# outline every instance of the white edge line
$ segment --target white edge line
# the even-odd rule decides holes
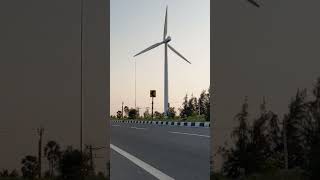
[[[147,129],[145,128],[140,128],[136,127],[132,127],[130,128],[139,129]]]
[[[143,169],[158,179],[163,180],[173,180],[175,179],[165,174],[159,170],[146,163],[132,155],[123,150],[116,146],[112,144],[110,144],[110,148],[112,149],[121,155],[125,157],[141,168]]]
[[[169,131],[171,133],[179,134],[190,135],[203,137],[210,138],[210,136],[198,134],[186,133],[181,132],[177,132]]]

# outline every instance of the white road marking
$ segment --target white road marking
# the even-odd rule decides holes
[[[114,127],[119,127],[121,125],[111,125]]]
[[[138,129],[142,129],[143,130],[147,128],[140,128],[136,127],[132,127],[130,128]]]
[[[190,133],[176,132],[170,131],[168,132],[177,134],[190,135],[204,137],[209,138],[211,137],[207,135],[195,134]]]
[[[158,179],[163,180],[173,180],[175,179],[165,174],[159,170],[146,163],[134,156],[123,150],[116,146],[112,144],[110,144],[110,148],[112,149],[121,155],[125,157],[141,168],[143,169]]]

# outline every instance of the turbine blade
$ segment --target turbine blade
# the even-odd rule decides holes
[[[168,7],[166,7],[165,21],[164,27],[164,31],[163,40],[165,40],[167,33],[167,13]]]
[[[135,57],[139,55],[152,49],[164,43],[165,42],[159,42],[161,43],[157,43],[147,48],[140,52],[133,56]]]
[[[190,64],[192,63],[190,62],[176,50],[171,46],[168,44],[168,47],[179,56]]]
[[[261,6],[254,0],[247,0],[248,2],[259,8]]]

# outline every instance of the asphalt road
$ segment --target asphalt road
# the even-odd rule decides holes
[[[210,128],[182,127],[178,126],[158,125],[111,122],[111,180],[152,180],[161,179],[192,180],[209,180],[210,171],[209,173],[210,139]]]

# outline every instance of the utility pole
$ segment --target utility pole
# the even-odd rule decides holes
[[[152,97],[152,114],[151,112],[152,116],[152,121],[153,119],[153,112],[154,100],[153,102],[154,97]]]
[[[80,37],[81,42],[80,53],[81,64],[80,71],[80,78],[81,76],[80,83],[80,151],[82,155],[83,147],[83,18],[83,7],[84,5],[83,0],[81,0],[81,8],[80,12],[81,12],[80,16],[81,18]]]
[[[168,106],[167,112],[165,118],[169,118],[170,112],[170,103],[168,101],[168,105],[167,108]]]
[[[137,118],[139,118],[140,115],[139,110],[140,112],[140,107],[137,107],[136,111],[137,109],[137,116],[138,114]]]
[[[136,59],[135,61],[135,110],[136,108]]]
[[[83,8],[84,4],[83,0],[81,0],[80,8],[80,144],[81,162],[80,176],[81,180],[83,180],[84,179],[83,174],[83,108],[84,101],[83,94],[84,94],[83,91],[83,31],[84,27],[83,26],[84,12]]]
[[[90,172],[91,170],[90,174],[91,172],[93,176],[94,174],[94,160],[92,159],[96,158],[100,158],[95,156],[93,156],[93,151],[102,150],[100,149],[104,149],[107,147],[93,147],[92,145],[88,145],[87,147],[89,150],[90,166]]]
[[[122,102],[122,120],[123,118],[123,108],[124,102]]]
[[[93,162],[93,158],[92,145],[89,146],[90,160],[90,170],[93,175],[94,173],[93,170],[94,172]]]
[[[42,140],[44,129],[45,128],[40,127],[42,128],[38,128],[37,130],[39,138],[38,143],[38,168],[39,166],[38,173],[38,177],[41,178],[41,167],[42,163],[41,165],[42,161],[41,163],[42,153]]]
[[[150,96],[152,99],[152,121],[153,119],[153,109],[154,101],[153,100],[155,96],[156,98],[156,90],[150,90]]]
[[[94,172],[93,165],[93,156],[92,149],[92,145],[85,145],[85,149],[87,153],[88,151],[89,159],[89,174],[92,175],[94,174],[93,170]]]
[[[288,170],[288,154],[287,139],[287,131],[286,133],[287,129],[287,121],[286,123],[287,119],[287,116],[286,115],[283,122],[283,126],[284,134],[283,136],[284,140],[283,138],[284,143],[284,147],[285,163],[285,169]]]

